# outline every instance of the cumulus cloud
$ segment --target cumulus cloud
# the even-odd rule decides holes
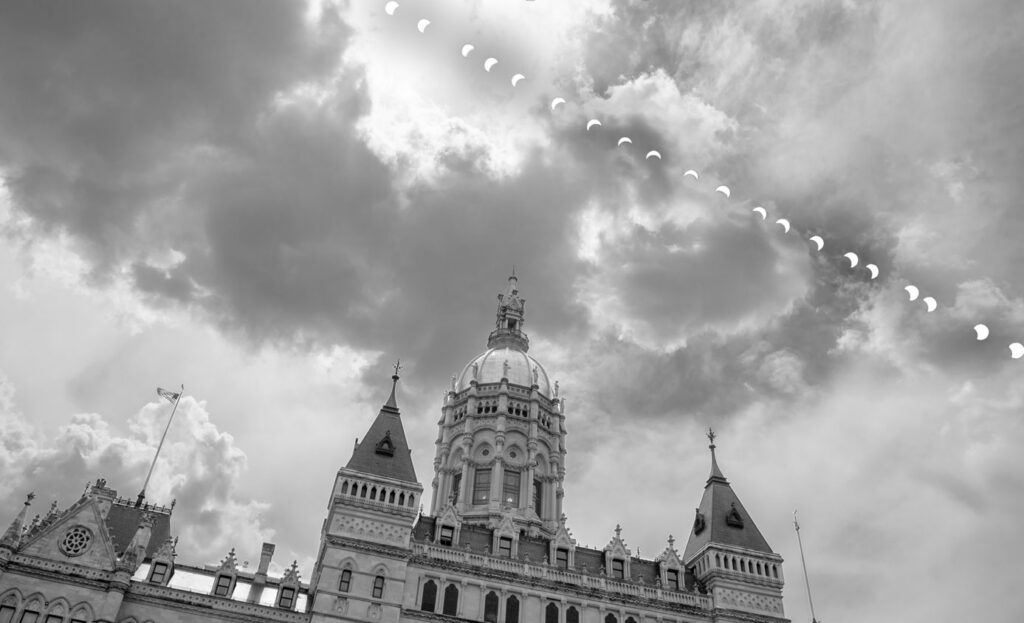
[[[0,374],[0,469],[5,475],[0,494],[6,508],[14,508],[16,500],[28,489],[36,491],[45,505],[55,499],[63,509],[79,498],[88,477],[102,477],[125,498],[133,499],[142,485],[169,414],[166,403],[150,402],[129,419],[126,431],[116,430],[105,417],[95,413],[77,413],[50,438],[46,438],[15,409],[11,383]],[[215,562],[215,557],[233,547],[254,557],[262,541],[272,539],[274,532],[263,523],[269,504],[240,496],[236,486],[246,470],[247,458],[230,434],[222,432],[211,420],[205,404],[185,395],[182,400],[147,490],[147,500],[167,506],[175,499],[177,503],[172,518],[172,533],[180,538],[178,553],[195,562]],[[80,475],[82,483],[68,479],[72,474]]]

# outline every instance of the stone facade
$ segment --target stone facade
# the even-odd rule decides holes
[[[281,578],[267,577],[274,546],[266,543],[255,573],[238,569],[233,550],[217,565],[198,567],[177,563],[169,527],[173,509],[123,500],[100,479],[67,509],[26,521],[31,495],[0,540],[0,623],[89,623],[294,622],[309,623],[434,621],[496,623],[784,623],[782,558],[771,550],[718,467],[711,433],[711,470],[682,555],[670,536],[662,553],[650,560],[636,557],[624,544],[618,528],[602,550],[579,547],[568,530],[562,508],[566,453],[566,403],[540,363],[528,354],[524,303],[514,276],[498,299],[496,323],[485,350],[453,378],[443,404],[436,447],[429,514],[419,513],[423,488],[416,477],[395,398],[396,370],[391,395],[350,460],[335,476],[316,560],[309,582],[302,583],[295,565]]]

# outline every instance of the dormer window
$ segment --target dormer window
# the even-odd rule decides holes
[[[668,587],[674,590],[680,590],[679,579],[679,570],[675,569],[667,569],[667,581]]]
[[[154,562],[150,573],[149,580],[151,583],[160,584],[164,584],[167,577],[169,566],[167,562]]]
[[[390,429],[385,434],[385,435],[377,444],[375,448],[375,453],[387,456],[394,456],[395,447],[390,435]]]
[[[556,567],[563,569],[568,569],[569,552],[568,549],[562,548],[557,548],[556,551]]]
[[[736,508],[735,503],[732,503],[731,508],[725,519],[727,525],[737,528],[743,528],[744,524],[743,520]]]
[[[214,590],[214,595],[223,597],[227,597],[230,595],[230,591],[233,578],[229,575],[219,575],[216,579]]]
[[[451,526],[442,526],[440,530],[439,539],[438,541],[440,545],[450,546],[453,544],[454,536],[454,528]]]
[[[291,610],[295,601],[295,588],[291,587],[281,587],[280,594],[278,600],[278,607]]]
[[[512,556],[512,539],[509,537],[500,537],[499,540],[498,555],[502,557],[511,558]]]
[[[624,561],[621,559],[612,559],[612,577],[619,579],[624,579]]]

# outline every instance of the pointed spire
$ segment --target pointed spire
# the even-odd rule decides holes
[[[388,400],[382,407],[362,442],[357,442],[346,468],[408,482],[417,482],[400,414],[395,397],[400,362],[396,362],[394,366],[393,385]]]
[[[22,533],[24,529],[24,523],[28,508],[35,496],[34,492],[29,492],[23,506],[0,540],[0,546],[6,546],[10,548],[15,548],[19,545]]]
[[[706,484],[709,485],[713,482],[719,482],[725,484],[729,484],[727,480],[722,473],[717,463],[715,452],[716,445],[715,445],[714,441],[717,436],[711,428],[709,427],[707,434],[710,443],[709,448],[711,452],[711,471]]]
[[[397,383],[400,377],[398,373],[401,369],[400,362],[399,358],[394,365],[394,373],[392,377],[393,384],[390,395],[384,407],[388,407],[397,411],[398,409],[396,399],[396,391]]]
[[[525,352],[529,349],[529,340],[522,328],[525,321],[525,300],[519,297],[518,280],[513,269],[513,274],[509,277],[505,292],[497,295],[498,305],[495,328],[488,337],[488,348],[509,348]]]

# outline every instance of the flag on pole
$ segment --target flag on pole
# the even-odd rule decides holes
[[[172,403],[176,403],[181,393],[177,393],[157,387],[157,394]]]

